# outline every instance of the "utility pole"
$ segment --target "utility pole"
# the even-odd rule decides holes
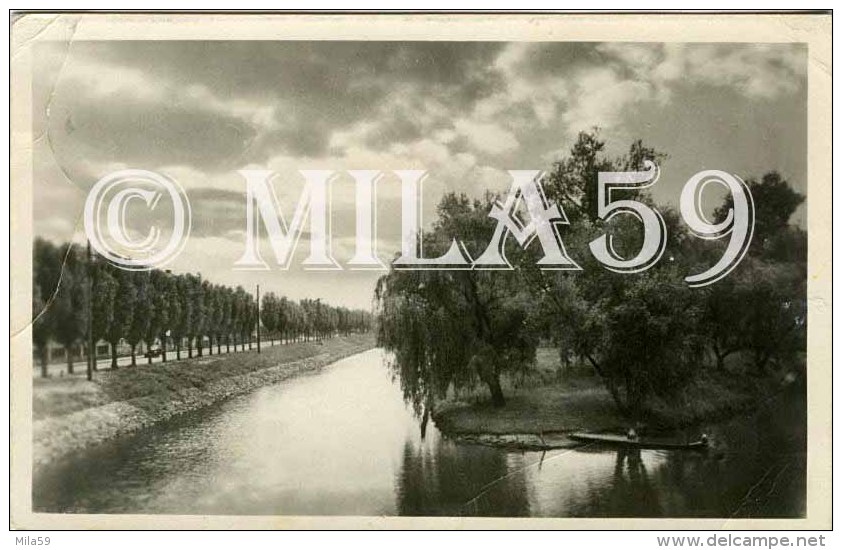
[[[260,353],[261,351],[261,344],[260,321],[260,286],[261,285],[257,284],[256,292],[257,298],[257,352]]]
[[[88,300],[87,331],[88,343],[87,347],[88,351],[87,372],[87,380],[91,382],[93,375],[93,371],[95,367],[96,357],[96,352],[93,334],[93,279],[94,272],[93,265],[93,256],[89,239],[87,242],[87,274]]]

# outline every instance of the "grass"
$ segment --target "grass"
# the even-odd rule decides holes
[[[79,377],[56,377],[47,379],[37,378],[33,380],[33,419],[38,420],[48,417],[68,414],[82,409],[99,406],[107,403],[108,399],[98,384]]]
[[[515,391],[508,396],[506,406],[498,409],[486,402],[469,404],[462,402],[449,401],[440,408],[435,417],[438,426],[447,433],[460,434],[472,433],[505,434],[529,433],[535,434],[592,429],[596,426],[607,428],[622,425],[624,420],[617,412],[608,393],[597,387],[584,390],[573,390],[565,388],[563,384],[557,384],[548,387]]]
[[[617,411],[610,394],[605,389],[600,379],[584,368],[562,369],[556,349],[541,348],[537,351],[535,368],[527,372],[505,376],[501,381],[507,402],[504,408],[495,408],[490,404],[487,391],[483,385],[449,395],[447,400],[439,404],[434,416],[438,427],[449,434],[538,434],[600,428],[605,429],[624,425],[626,421]]]
[[[458,392],[451,392],[445,400],[437,404],[434,416],[438,427],[446,433],[454,435],[483,434],[539,434],[585,430],[596,431],[622,429],[631,425],[632,421],[620,414],[613,400],[600,379],[588,367],[580,365],[565,369],[561,366],[556,350],[549,348],[539,348],[535,368],[528,372],[506,375],[501,381],[507,401],[505,407],[495,408],[490,404],[488,393],[483,385]],[[745,367],[745,358],[730,358],[723,373],[702,369],[687,386],[669,401],[654,399],[647,403],[646,424],[654,430],[669,429],[727,417],[757,405],[760,401],[778,392],[782,381],[773,376],[758,377]],[[779,374],[785,374],[792,369],[782,369]]]
[[[341,356],[351,351],[372,347],[374,343],[372,335],[352,335],[325,340],[323,344],[299,342],[285,345],[268,346],[264,344],[259,355],[256,350],[234,352],[164,363],[140,364],[136,367],[122,367],[118,370],[98,372],[92,382],[78,377],[64,377],[34,380],[33,397],[33,416],[35,420],[49,417],[65,415],[79,410],[151,395],[164,395],[181,390],[193,388],[202,389],[208,384],[218,380],[325,354]]]

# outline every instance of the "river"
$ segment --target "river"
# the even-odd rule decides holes
[[[33,508],[43,512],[260,515],[345,515],[597,517],[804,517],[806,487],[805,442],[806,408],[800,392],[777,400],[756,414],[707,427],[716,448],[712,453],[647,451],[626,454],[612,450],[566,449],[543,452],[523,452],[452,442],[430,425],[422,441],[418,421],[403,402],[399,386],[384,367],[382,350],[371,350],[340,361],[320,372],[273,385],[134,435],[110,442],[54,465],[34,480]]]

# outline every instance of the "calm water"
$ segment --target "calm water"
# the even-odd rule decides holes
[[[56,466],[35,480],[34,507],[39,511],[95,513],[362,515],[426,515],[648,517],[774,517],[803,515],[805,486],[805,401],[794,392],[775,401],[758,414],[708,428],[717,449],[709,454],[651,451],[627,454],[609,450],[557,450],[544,453],[510,451],[448,441],[430,424],[422,441],[418,422],[402,402],[400,390],[384,367],[382,351],[374,350],[346,359],[319,373],[278,384],[132,437],[112,442]]]

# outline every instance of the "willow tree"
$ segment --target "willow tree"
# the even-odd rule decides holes
[[[510,271],[453,270],[398,270],[393,264],[389,272],[378,281],[375,294],[379,324],[377,337],[379,344],[395,353],[393,368],[400,379],[405,397],[420,411],[452,384],[459,389],[479,381],[487,386],[494,406],[500,407],[506,404],[499,378],[504,371],[527,368],[534,360],[537,338],[530,321],[531,300],[521,289],[516,274]],[[432,231],[422,237],[425,255],[437,256],[445,252],[454,238],[460,238],[471,257],[476,257],[488,246],[497,221],[487,216],[494,199],[490,195],[481,201],[472,201],[463,195],[448,194],[438,205],[438,218]]]

